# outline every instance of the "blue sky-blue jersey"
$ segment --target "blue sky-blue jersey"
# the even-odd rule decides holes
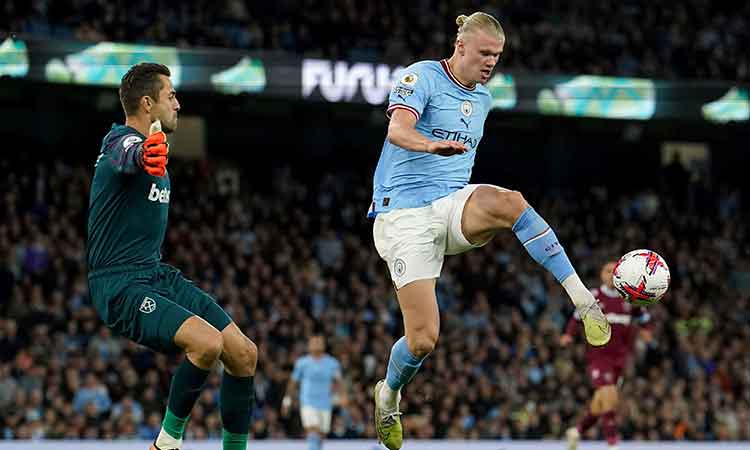
[[[341,370],[339,362],[333,357],[327,354],[325,354],[317,359],[309,355],[303,356],[296,361],[293,369],[292,378],[300,384],[299,398],[301,406],[308,406],[323,410],[332,409],[332,386],[334,381],[341,377]]]
[[[453,75],[446,61],[422,61],[412,64],[399,73],[389,97],[388,116],[398,109],[406,110],[416,117],[416,131],[432,140],[451,140],[463,143],[469,151],[464,154],[447,157],[404,149],[385,140],[374,176],[374,191],[369,216],[395,209],[420,207],[425,206],[462,188],[469,182],[477,149],[483,135],[484,124],[492,103],[491,94],[484,85],[477,84],[472,88],[465,87]]]

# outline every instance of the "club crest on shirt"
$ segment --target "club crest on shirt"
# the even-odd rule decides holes
[[[138,136],[132,135],[128,135],[130,136],[125,137],[122,142],[122,147],[126,149],[133,145],[142,141],[142,138]]]
[[[400,277],[405,273],[406,269],[406,265],[405,263],[402,259],[398,258],[394,261],[394,274],[398,277]]]
[[[471,102],[467,100],[461,103],[460,109],[463,115],[467,117],[471,116],[471,115],[473,111],[473,106]]]
[[[411,86],[415,85],[419,78],[417,74],[415,73],[409,73],[405,75],[401,78],[401,83],[407,86]]]

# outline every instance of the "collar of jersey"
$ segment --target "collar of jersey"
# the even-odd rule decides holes
[[[606,295],[610,297],[617,297],[619,296],[618,292],[614,288],[610,288],[606,285],[601,285],[600,290]]]
[[[460,82],[453,74],[447,61],[447,58],[440,61],[441,65],[452,82],[461,88],[468,91],[473,91],[476,89],[476,85],[472,87],[469,87]]]
[[[112,123],[111,130],[112,130],[118,127],[122,127],[131,130],[139,136],[145,138],[145,137],[141,132],[130,126],[124,124]]]

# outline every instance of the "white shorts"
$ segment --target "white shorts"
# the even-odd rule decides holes
[[[424,207],[400,209],[378,214],[374,222],[373,233],[375,246],[379,254],[387,263],[396,290],[413,281],[436,278],[440,275],[445,255],[455,255],[484,245],[487,243],[471,244],[463,234],[461,223],[464,207],[470,196],[481,184],[469,184],[463,188]],[[506,190],[495,186],[490,186],[497,189]]]
[[[314,428],[318,429],[321,433],[326,434],[330,431],[331,424],[332,410],[328,409],[320,409],[309,406],[302,406],[300,412],[302,425],[304,429]]]

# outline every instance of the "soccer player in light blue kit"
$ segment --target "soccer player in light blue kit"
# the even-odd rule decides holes
[[[374,388],[376,428],[379,440],[391,450],[401,449],[403,438],[399,407],[400,389],[412,379],[426,356],[434,349],[439,333],[439,315],[435,292],[436,280],[440,274],[445,255],[457,254],[484,245],[500,230],[512,229],[531,257],[554,275],[562,285],[577,308],[589,343],[598,346],[606,344],[612,335],[609,325],[593,295],[580,280],[552,229],[519,192],[490,185],[468,184],[486,118],[491,106],[492,96],[484,85],[489,80],[505,44],[505,33],[496,18],[478,11],[469,17],[462,15],[457,18],[458,32],[453,55],[447,60],[417,62],[403,70],[390,95],[388,110],[390,118],[387,136],[374,176],[374,193],[369,215],[375,218],[373,233],[376,249],[388,265],[403,316],[405,333],[392,347],[385,380],[380,380]]]
[[[282,415],[287,416],[292,403],[292,397],[298,383],[300,387],[299,397],[301,421],[306,433],[309,450],[322,450],[322,438],[330,432],[334,396],[338,397],[338,401],[341,406],[346,406],[346,397],[342,385],[341,368],[338,360],[325,352],[325,341],[323,335],[315,335],[310,337],[308,344],[308,354],[298,359],[295,363],[292,375],[288,384],[286,394],[282,401]]]

